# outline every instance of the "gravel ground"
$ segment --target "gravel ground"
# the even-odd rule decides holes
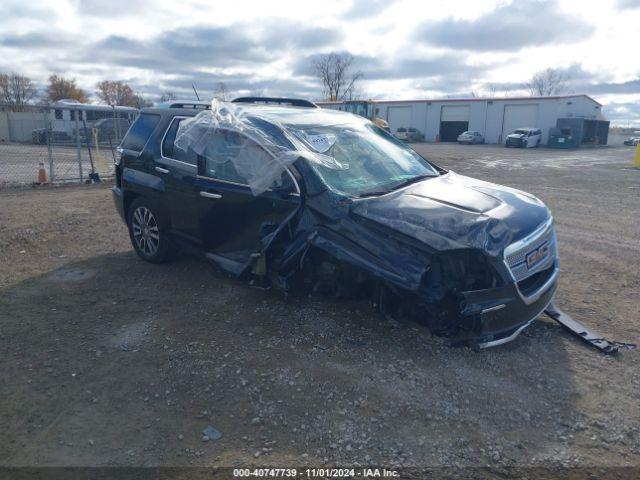
[[[161,267],[137,259],[105,185],[0,191],[0,234],[0,387],[0,464],[6,466],[161,466],[334,465],[544,467],[640,467],[640,353],[626,350],[614,357],[605,356],[564,332],[556,323],[543,317],[509,345],[486,351],[449,347],[445,339],[432,337],[423,326],[381,319],[367,303],[347,303],[325,298],[286,298],[223,277],[205,262],[186,256]],[[558,302],[565,311],[615,340],[639,342],[640,171],[631,169],[632,150],[612,147],[578,151],[516,150],[499,147],[419,144],[415,148],[439,164],[464,174],[526,190],[541,197],[553,210],[558,227],[562,265]],[[206,426],[214,426],[223,436],[216,440],[202,435]]]

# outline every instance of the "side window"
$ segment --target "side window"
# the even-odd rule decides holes
[[[142,113],[139,115],[123,141],[122,148],[138,152],[142,151],[146,143],[160,120],[160,115]]]
[[[204,175],[216,179],[245,185],[249,184],[242,172],[257,172],[272,160],[272,156],[263,148],[255,142],[236,132],[228,131],[218,131],[214,136],[204,153]],[[293,182],[286,170],[274,183],[273,187],[292,186]]]
[[[197,155],[191,150],[186,152],[180,148],[176,147],[174,143],[179,125],[184,118],[174,118],[171,123],[165,135],[162,145],[162,156],[171,159],[187,163],[191,165],[197,165]]]

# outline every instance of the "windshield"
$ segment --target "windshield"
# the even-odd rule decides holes
[[[528,132],[527,130],[521,129],[517,129],[512,132],[515,134],[527,134]]]
[[[334,191],[352,196],[359,196],[385,193],[412,181],[416,181],[422,178],[438,176],[438,171],[412,149],[371,123],[304,127],[293,132],[306,144],[309,149],[331,157],[349,167],[344,169],[333,169],[316,162],[309,162],[328,187]]]

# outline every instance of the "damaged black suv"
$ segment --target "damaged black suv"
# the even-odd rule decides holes
[[[285,291],[310,291],[346,296],[368,296],[386,313],[414,318],[426,323],[433,332],[482,347],[498,345],[512,339],[541,314],[553,299],[559,269],[555,230],[551,214],[542,202],[530,194],[455,174],[438,167],[366,119],[348,113],[318,108],[303,100],[243,98],[230,103],[213,102],[211,106],[176,104],[163,108],[144,109],[123,140],[116,168],[115,205],[128,228],[134,249],[145,260],[158,263],[168,260],[182,245],[194,246],[227,273]]]

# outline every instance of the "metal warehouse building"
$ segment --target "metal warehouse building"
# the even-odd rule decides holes
[[[517,128],[540,128],[543,133],[542,142],[547,143],[550,128],[571,128],[577,146],[582,143],[606,143],[608,134],[609,122],[605,120],[601,112],[602,105],[586,94],[562,96],[448,99],[393,101],[375,101],[378,118],[386,119],[393,134],[400,127],[413,127],[424,133],[426,141],[456,141],[458,135],[467,130],[478,131],[483,134],[487,143],[503,143],[507,135]],[[344,102],[317,102],[322,108],[344,109]]]

